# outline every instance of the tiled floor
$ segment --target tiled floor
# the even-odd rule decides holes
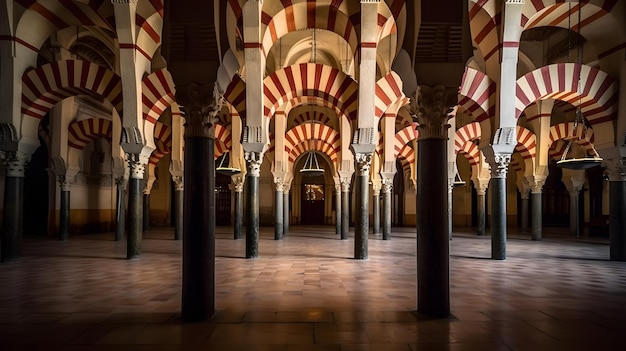
[[[626,350],[626,263],[608,262],[608,245],[601,240],[587,241],[548,235],[544,241],[534,242],[515,234],[509,236],[506,261],[490,260],[490,239],[459,232],[451,242],[451,293],[453,317],[443,320],[418,319],[412,312],[416,307],[416,247],[414,229],[394,228],[392,241],[384,241],[372,234],[369,241],[369,261],[353,260],[353,240],[339,241],[332,227],[294,227],[283,241],[274,241],[272,228],[261,228],[260,259],[245,260],[245,241],[232,241],[231,228],[218,228],[216,271],[218,313],[210,322],[182,325],[179,320],[180,294],[181,242],[173,241],[172,230],[154,230],[144,236],[142,258],[130,261],[125,259],[126,244],[112,241],[113,234],[72,237],[68,242],[39,239],[24,239],[23,257],[18,263],[0,264],[0,350],[375,350]]]

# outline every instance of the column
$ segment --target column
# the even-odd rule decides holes
[[[579,222],[580,224],[579,209],[579,189],[575,189],[569,192],[570,198],[570,221],[569,225],[570,229],[570,235],[579,238],[580,236],[580,227]]]
[[[181,176],[173,176],[172,178],[174,185],[174,215],[175,219],[174,230],[174,240],[181,240],[183,237],[184,227],[183,222],[184,224],[184,178]]]
[[[150,189],[146,188],[144,188],[143,193],[143,221],[142,232],[145,233],[149,231],[150,223]]]
[[[258,250],[259,232],[259,183],[260,169],[262,161],[262,153],[246,151],[244,154],[247,165],[248,171],[246,175],[246,216],[247,220],[246,235],[246,258],[257,258],[259,254]]]
[[[448,234],[449,240],[452,240],[453,224],[453,200],[454,178],[448,178],[447,191],[447,195],[448,199],[447,203],[448,211]]]
[[[507,224],[506,201],[506,179],[508,167],[511,159],[511,154],[491,154],[489,160],[491,168],[491,187],[492,199],[491,204],[492,208],[491,223],[491,258],[497,260],[502,260],[506,259],[506,243],[507,231],[506,222]]]
[[[448,118],[445,97],[445,88],[441,86],[433,87],[420,87],[417,92],[418,98],[413,101],[412,111],[419,124],[417,179],[417,252],[417,279],[418,285],[417,300],[419,313],[433,317],[446,317],[450,315],[449,272],[449,262],[448,195],[448,162],[447,158]],[[419,107],[414,106],[419,100]]]
[[[529,205],[530,193],[530,189],[525,188],[520,191],[521,197],[521,229],[522,233],[527,233],[529,230],[528,226],[529,222]]]
[[[275,188],[275,231],[274,236],[275,240],[282,240],[284,231],[283,214],[284,216],[283,204],[284,198],[283,194],[284,184],[283,180],[278,178],[274,178]]]
[[[342,197],[341,208],[342,206],[341,213],[342,217],[341,222],[341,240],[348,240],[349,232],[349,210],[350,192],[349,194],[350,188],[350,178],[341,178],[341,186],[342,194],[341,199]]]
[[[531,220],[531,240],[538,241],[542,240],[542,192],[541,188],[537,189],[533,189],[531,192],[531,213],[532,211]]]
[[[374,185],[373,188],[373,228],[372,226],[373,230],[372,229],[373,234],[380,234],[380,194],[381,186],[379,185]]]
[[[607,161],[607,168],[609,179],[609,235],[610,257],[610,261],[617,261],[626,262],[626,157],[621,156]]]
[[[243,237],[243,196],[244,182],[242,177],[233,177],[233,182],[235,190],[234,197],[235,195],[234,208],[234,240],[241,240]]]
[[[128,181],[123,175],[115,177],[117,194],[116,195],[116,222],[115,237],[115,241],[120,241],[124,240],[125,229],[126,223],[126,186]]]
[[[383,197],[383,210],[382,208],[383,217],[382,221],[383,225],[383,240],[390,240],[391,238],[392,209],[392,197],[393,179],[383,179],[382,187]]]
[[[0,260],[2,263],[15,261],[20,259],[23,218],[23,189],[25,168],[27,161],[27,155],[20,152],[2,152],[2,158],[6,168],[6,172],[4,194],[3,215]]]
[[[65,176],[60,176],[56,178],[59,183],[61,193],[60,194],[60,201],[59,224],[59,240],[69,240],[70,214],[70,183]]]
[[[215,312],[215,177],[214,148],[215,140],[213,126],[214,119],[221,109],[223,100],[217,91],[213,91],[213,101],[209,104],[206,97],[200,94],[199,87],[192,85],[189,89],[189,100],[185,105],[187,109],[184,138],[185,142],[184,167],[183,250],[182,275],[182,300],[181,317],[184,322],[192,322],[204,320],[212,316]]]
[[[335,199],[336,229],[336,233],[337,235],[341,235],[341,223],[342,215],[341,206],[342,208],[341,186],[340,181],[336,183],[335,188]]]
[[[356,178],[356,189],[357,193],[356,200],[356,208],[357,208],[355,225],[354,256],[355,259],[368,259],[368,241],[369,219],[369,181],[369,172],[372,154],[370,153],[357,153],[355,157],[357,169]]]
[[[126,153],[130,171],[128,206],[127,259],[137,258],[141,255],[143,215],[143,188],[142,186],[146,163],[147,163],[141,155]]]
[[[290,185],[289,183],[285,183],[283,195],[284,196],[283,211],[284,211],[283,216],[283,234],[284,236],[288,235],[289,231],[290,205],[290,198],[289,194],[290,190]]]
[[[486,188],[480,187],[476,188],[477,196],[477,235],[481,236],[485,236],[486,232]]]

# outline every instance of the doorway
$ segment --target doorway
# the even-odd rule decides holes
[[[324,224],[325,194],[325,186],[324,175],[312,177],[303,177],[301,202],[302,224],[314,225],[319,224]]]

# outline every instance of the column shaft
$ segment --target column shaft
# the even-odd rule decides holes
[[[336,234],[339,235],[341,234],[341,221],[342,215],[341,206],[342,208],[341,190],[337,190],[335,196],[336,196],[335,201],[335,206],[336,220],[335,218],[336,224]]]
[[[144,192],[143,197],[143,232],[147,232],[149,231],[150,223],[150,194]]]
[[[503,260],[506,258],[506,238],[507,234],[506,225],[506,177],[491,178],[492,199],[491,204],[492,204],[491,237],[491,247],[492,259]]]
[[[175,200],[174,198],[175,214],[175,227],[174,240],[180,240],[183,238],[184,226],[184,190],[177,190],[174,192]]]
[[[417,268],[418,290],[418,312],[427,315],[435,317],[447,317],[450,313],[449,282],[449,236],[447,206],[448,179],[447,174],[447,138],[426,138],[418,140],[418,162],[417,217]]]
[[[234,225],[234,240],[239,240],[243,238],[243,191],[235,191]]]
[[[355,227],[355,240],[354,259],[368,259],[368,241],[369,219],[369,195],[368,174],[360,174],[356,176],[357,184],[357,209],[358,209]]]
[[[125,201],[126,203],[125,194],[125,190],[126,182],[117,181],[116,208],[116,222],[115,237],[115,241],[120,241],[124,240],[125,227],[126,225],[125,220],[126,216]]]
[[[380,234],[380,198],[379,200],[380,194],[375,192],[372,199],[373,201],[373,234]]]
[[[11,262],[19,259],[21,251],[21,243],[23,219],[23,177],[6,176],[5,181],[2,230],[1,262]]]
[[[531,193],[532,208],[531,239],[537,241],[542,240],[542,193]]]
[[[283,218],[283,234],[284,236],[288,234],[289,232],[289,222],[290,213],[289,209],[290,205],[290,201],[289,192],[285,190],[283,194],[284,198],[283,211],[284,211]]]
[[[181,318],[186,322],[205,320],[213,315],[215,311],[215,186],[214,139],[206,137],[185,137],[184,187],[183,232],[183,251],[182,304]]]
[[[609,181],[610,193],[610,207],[609,226],[610,260],[626,262],[626,181]]]
[[[137,258],[141,255],[142,233],[143,202],[142,179],[130,177],[129,182],[128,216],[128,218],[127,259]]]
[[[453,188],[451,185],[451,180],[448,180],[448,190],[447,194],[448,198],[447,208],[448,214],[447,218],[448,222],[448,234],[449,240],[452,240],[453,222],[453,216],[452,218],[453,210]]]
[[[246,176],[246,190],[247,194],[246,209],[247,218],[246,237],[246,258],[257,258],[259,254],[258,250],[259,230],[259,203],[258,199],[259,193],[259,177],[248,172]]]
[[[350,194],[348,190],[342,191],[342,202],[341,217],[342,215],[341,224],[341,240],[347,240],[349,235],[349,208]]]
[[[275,240],[279,240],[283,239],[284,228],[283,215],[284,215],[283,204],[284,198],[282,190],[276,190],[275,193]]]
[[[70,191],[60,191],[60,206],[59,221],[60,219],[59,238],[61,240],[67,240],[69,237],[70,213]]]
[[[477,197],[477,235],[484,236],[486,233],[486,201],[485,194],[478,194]]]
[[[579,209],[579,192],[576,190],[570,192],[570,236],[580,237]]]
[[[391,233],[392,211],[391,201],[392,197],[392,191],[387,191],[383,193],[383,240],[391,240]]]

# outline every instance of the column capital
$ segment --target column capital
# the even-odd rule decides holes
[[[382,178],[382,192],[385,193],[389,193],[392,191],[393,187],[393,179],[388,179],[384,178],[383,180]]]
[[[351,179],[349,178],[340,178],[340,180],[342,192],[349,192],[351,183]]]
[[[448,139],[448,129],[450,126],[447,122],[450,117],[451,113],[454,113],[454,103],[448,104],[449,97],[443,85],[438,85],[434,87],[419,86],[415,93],[415,97],[411,98],[410,107],[411,113],[418,123],[417,129],[419,133],[418,140],[429,138],[437,138]]]
[[[285,182],[284,181],[282,178],[279,178],[275,177],[274,180],[275,190],[280,192],[284,191]]]
[[[56,179],[59,184],[61,191],[65,192],[70,191],[71,186],[71,182],[69,178],[64,175],[58,175],[56,178]]]
[[[127,183],[128,179],[128,178],[123,175],[116,175],[114,179],[116,184],[120,186],[121,186],[125,187]]]
[[[213,93],[209,93],[206,89],[195,84],[190,84],[187,88],[186,93],[182,99],[186,101],[185,112],[185,138],[191,137],[214,138],[214,123],[223,106],[225,99],[217,88],[217,84],[214,85]]]
[[[610,181],[626,181],[626,158],[622,157],[619,158],[615,158],[607,160],[602,164],[606,167],[606,172],[608,176]]]
[[[357,175],[360,176],[369,175],[369,172],[371,164],[372,157],[372,153],[356,153],[355,156],[355,160],[357,168]]]
[[[184,178],[181,176],[172,176],[172,180],[174,184],[175,191],[183,191],[184,189]]]
[[[509,165],[511,160],[511,154],[494,154],[487,158],[487,162],[489,163],[491,170],[491,174],[492,178],[506,178],[508,170]]]
[[[244,186],[244,180],[243,176],[236,176],[232,177],[232,183],[236,192],[243,192]]]
[[[246,160],[248,171],[251,176],[258,177],[260,176],[260,168],[262,163],[263,157],[263,152],[245,151],[244,154],[244,159]]]
[[[130,178],[137,179],[143,179],[145,171],[145,167],[148,162],[148,158],[141,154],[136,154],[126,153],[127,161],[129,165],[130,174]]]
[[[18,151],[0,151],[0,158],[1,162],[5,165],[7,177],[25,177],[25,169],[26,165],[30,160],[31,155]]]
[[[547,177],[541,176],[533,176],[526,179],[531,192],[532,193],[541,193]]]

